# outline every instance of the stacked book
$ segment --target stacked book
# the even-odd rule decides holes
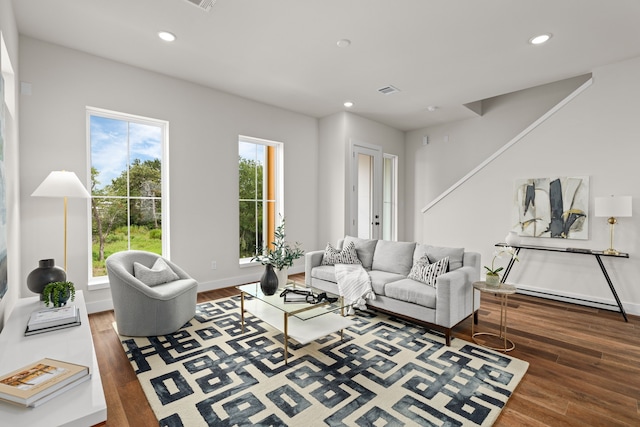
[[[0,377],[0,400],[28,407],[35,407],[59,395],[81,383],[88,380],[91,375],[88,367],[71,363],[46,358]]]
[[[25,332],[25,336],[42,333],[74,326],[79,326],[81,323],[79,310],[76,305],[71,305],[62,307],[41,309],[33,312],[30,317]]]

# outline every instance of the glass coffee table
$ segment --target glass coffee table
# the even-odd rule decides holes
[[[343,299],[339,296],[293,282],[289,282],[285,287],[281,287],[274,295],[268,296],[263,294],[259,282],[236,287],[241,293],[241,308],[242,330],[244,334],[244,315],[245,311],[264,321],[284,334],[284,363],[288,363],[288,342],[290,338],[301,344],[306,344],[320,338],[340,331],[342,336],[342,330],[357,323],[344,316],[344,310]],[[325,299],[316,303],[302,302],[285,302],[284,297],[280,296],[285,288],[312,292],[315,296],[324,293],[335,302]]]

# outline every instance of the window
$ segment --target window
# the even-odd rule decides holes
[[[382,239],[396,241],[397,239],[397,166],[398,158],[396,155],[384,154],[383,163],[383,189],[382,194],[383,202],[382,225]]]
[[[161,121],[97,109],[87,109],[88,135],[90,148],[91,216],[91,278],[95,279],[106,276],[105,259],[114,252],[126,250],[143,250],[168,256],[168,223],[162,207],[168,206],[167,147],[168,123]]]
[[[274,231],[280,219],[278,213],[282,213],[282,167],[282,143],[248,137],[240,136],[239,141],[239,253],[240,263],[249,263],[256,252],[266,244],[274,241]]]

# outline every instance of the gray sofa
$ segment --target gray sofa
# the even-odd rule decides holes
[[[431,328],[445,333],[446,344],[450,345],[452,328],[476,312],[479,306],[480,297],[476,293],[476,307],[472,308],[473,282],[480,280],[480,253],[465,252],[463,248],[453,248],[439,247],[411,242],[398,242],[363,239],[348,236],[338,242],[337,250],[350,242],[354,243],[358,258],[369,275],[377,298],[366,302],[369,308],[377,309],[426,324]],[[312,286],[321,290],[339,294],[334,265],[322,265],[324,250],[305,253],[305,281],[308,286]],[[449,255],[449,271],[437,277],[435,288],[407,277],[414,263],[426,253],[430,262],[435,262]]]

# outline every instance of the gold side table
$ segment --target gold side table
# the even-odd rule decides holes
[[[516,287],[513,285],[502,283],[496,286],[491,286],[483,281],[473,282],[473,288],[483,293],[490,293],[500,297],[500,325],[498,334],[487,332],[474,332],[474,323],[472,320],[472,340],[478,344],[491,349],[499,351],[508,352],[515,349],[515,344],[507,338],[507,322],[508,296],[516,293]],[[483,344],[475,339],[479,336],[484,336],[498,338],[501,345],[500,347],[487,345],[486,342]],[[475,292],[473,292],[473,303],[472,307],[475,307]]]

